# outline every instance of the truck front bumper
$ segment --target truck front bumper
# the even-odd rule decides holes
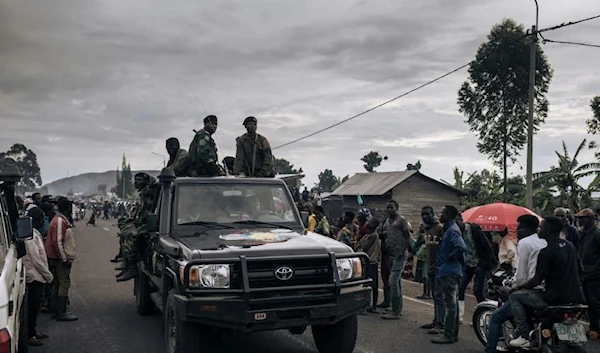
[[[263,331],[285,329],[315,325],[333,324],[343,319],[355,314],[369,306],[371,299],[371,288],[361,285],[342,288],[338,295],[323,295],[321,299],[315,296],[307,295],[288,295],[262,299],[257,301],[236,297],[224,296],[220,297],[210,296],[199,297],[195,296],[175,295],[176,309],[179,318],[184,321],[238,331],[247,332]]]

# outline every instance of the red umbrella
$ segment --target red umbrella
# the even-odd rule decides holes
[[[525,214],[529,214],[538,217],[541,222],[541,217],[532,211],[524,207],[500,202],[498,202],[480,206],[474,207],[463,212],[462,215],[464,222],[473,223],[479,225],[483,231],[501,231],[507,227],[509,232],[514,232],[516,229],[518,217]]]

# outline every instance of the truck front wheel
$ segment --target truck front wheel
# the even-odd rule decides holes
[[[169,353],[197,353],[201,351],[201,342],[200,327],[197,325],[182,321],[177,314],[174,296],[174,291],[171,291],[168,296],[164,311],[165,329],[165,339],[166,351]]]
[[[354,349],[357,337],[357,315],[352,315],[332,325],[328,325],[312,326],[312,333],[319,353],[352,353]]]

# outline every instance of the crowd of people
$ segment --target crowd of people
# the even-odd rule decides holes
[[[76,257],[76,248],[73,233],[73,202],[65,197],[57,197],[56,199],[49,195],[43,196],[37,192],[26,199],[18,199],[22,214],[31,218],[33,227],[33,237],[25,242],[26,254],[23,258],[23,262],[26,272],[28,311],[28,345],[37,346],[43,345],[42,340],[49,338],[48,335],[37,331],[37,318],[40,311],[50,313],[52,318],[59,322],[76,320],[79,318],[67,310],[69,298],[70,279],[71,269]]]
[[[372,304],[366,312],[381,313],[381,318],[389,320],[401,319],[402,313],[402,278],[411,278],[423,283],[423,292],[417,299],[434,299],[434,316],[432,322],[420,327],[437,336],[432,338],[433,343],[455,343],[458,339],[458,327],[464,320],[466,288],[473,281],[472,291],[478,303],[486,300],[485,284],[490,272],[497,268],[505,269],[514,278],[511,299],[493,314],[489,328],[486,352],[496,352],[501,333],[501,326],[506,320],[514,319],[517,325],[514,337],[509,338],[508,343],[517,348],[527,348],[529,344],[529,329],[525,307],[541,310],[546,306],[573,303],[587,303],[591,338],[596,340],[599,330],[600,296],[600,230],[598,226],[598,213],[586,208],[571,218],[567,209],[557,207],[553,217],[546,217],[540,222],[536,215],[524,215],[519,217],[516,231],[485,232],[476,224],[464,222],[461,214],[454,206],[444,206],[437,217],[432,207],[424,206],[421,211],[422,220],[416,233],[405,218],[398,214],[398,204],[393,199],[387,203],[387,217],[379,220],[373,217],[371,211],[362,206],[356,213],[349,211],[329,223],[322,207],[312,202],[303,203],[301,209],[310,213],[306,230],[330,237],[368,254],[370,261],[368,272],[373,288]],[[378,286],[380,279],[383,284],[383,301],[378,303]],[[406,263],[417,261],[416,269]]]

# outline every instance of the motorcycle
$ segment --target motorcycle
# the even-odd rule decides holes
[[[533,329],[530,333],[530,349],[521,349],[521,351],[527,351],[545,353],[585,353],[587,340],[586,330],[581,321],[583,317],[587,315],[587,305],[569,305],[550,306],[542,311],[531,310],[528,316]],[[512,279],[504,269],[498,269],[492,273],[487,283],[489,300],[479,303],[475,309],[472,320],[474,330],[477,337],[484,346],[486,345],[488,328],[493,312],[507,301],[510,294],[508,290],[512,285]],[[502,334],[496,350],[517,352],[519,349],[512,347],[507,343],[512,339],[516,325],[512,319],[502,324]]]

